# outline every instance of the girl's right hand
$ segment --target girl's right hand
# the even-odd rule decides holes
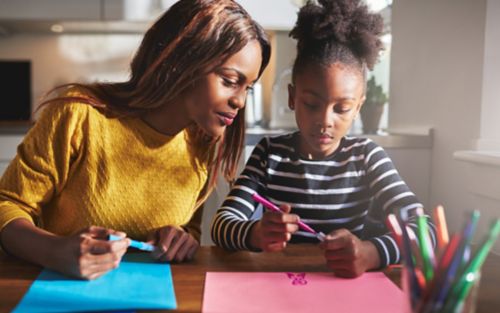
[[[299,229],[298,223],[299,219],[298,215],[290,214],[291,209],[290,205],[281,205],[280,208],[284,213],[276,212],[264,212],[261,220],[252,227],[250,235],[250,245],[255,248],[268,252],[280,251],[284,249],[287,243],[291,238],[292,234]]]
[[[60,272],[64,274],[84,279],[91,280],[98,278],[111,270],[117,268],[130,243],[123,232],[119,232],[101,227],[92,226],[74,235],[66,237],[57,237],[54,242],[55,244],[53,252],[52,262],[47,263],[47,267]],[[111,241],[107,241],[109,234],[113,234],[124,238],[123,240]]]

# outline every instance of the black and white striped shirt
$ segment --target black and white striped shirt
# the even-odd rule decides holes
[[[301,157],[295,147],[298,147],[299,132],[289,134],[270,138],[263,138],[255,147],[243,171],[215,216],[212,225],[212,238],[216,244],[228,249],[252,249],[248,243],[250,229],[257,221],[250,219],[258,205],[250,196],[256,192],[278,205],[290,203],[293,213],[299,215],[301,220],[316,230],[327,234],[334,230],[345,228],[357,236],[372,241],[380,254],[382,266],[400,262],[400,252],[394,240],[384,225],[386,214],[400,212],[405,215],[422,206],[399,175],[392,162],[383,149],[371,140],[366,138],[344,137],[335,152],[325,160],[308,160]],[[318,242],[312,234],[300,230],[292,236],[291,242]],[[434,225],[429,222],[432,242],[435,246],[435,236]],[[381,230],[375,234],[370,232],[368,228]],[[410,227],[417,227],[410,219]],[[379,226],[374,228],[367,225]]]

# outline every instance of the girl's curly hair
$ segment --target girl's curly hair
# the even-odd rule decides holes
[[[380,39],[383,29],[383,18],[378,14],[370,13],[368,7],[359,0],[318,0],[317,3],[310,0],[299,11],[297,21],[289,36],[297,40],[297,57],[294,64],[293,77],[305,65],[312,61],[325,65],[340,62],[350,65],[358,65],[365,77],[365,68],[372,69],[377,60],[380,50],[384,48]]]

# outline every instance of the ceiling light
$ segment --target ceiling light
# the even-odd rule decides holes
[[[60,24],[53,24],[51,27],[51,31],[55,33],[62,33],[64,31],[64,27]]]

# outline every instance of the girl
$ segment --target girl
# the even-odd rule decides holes
[[[214,218],[212,225],[212,239],[219,245],[229,249],[243,249],[271,251],[283,250],[287,242],[318,242],[314,235],[298,230],[299,218],[316,230],[328,234],[320,247],[324,250],[327,266],[340,276],[355,277],[368,270],[380,268],[399,261],[400,253],[394,240],[387,230],[368,238],[365,227],[369,218],[377,218],[382,226],[387,213],[398,211],[405,213],[422,206],[401,178],[383,149],[369,139],[346,136],[365,99],[367,68],[372,69],[382,45],[379,37],[382,31],[381,16],[369,13],[367,7],[358,0],[320,0],[318,5],[309,1],[300,11],[297,22],[290,35],[297,40],[297,55],[293,68],[292,83],[289,87],[289,108],[294,110],[299,132],[261,140],[252,153],[244,170]],[[260,220],[250,220],[257,206],[251,195],[256,192],[280,206],[285,213],[265,212]]]
[[[0,181],[0,239],[4,249],[11,254],[66,274],[87,279],[99,277],[118,265],[129,244],[125,236],[141,240],[150,240],[157,248],[153,255],[160,260],[184,261],[192,258],[198,246],[201,211],[199,207],[213,188],[217,172],[220,168],[227,179],[232,179],[241,152],[244,130],[244,106],[247,93],[267,65],[270,54],[270,45],[263,30],[240,5],[230,0],[181,0],[175,4],[148,30],[132,63],[130,80],[120,83],[74,84],[57,89],[65,92],[44,102],[45,109],[18,149],[18,153]],[[125,239],[116,241],[107,241],[108,234],[117,234]]]

